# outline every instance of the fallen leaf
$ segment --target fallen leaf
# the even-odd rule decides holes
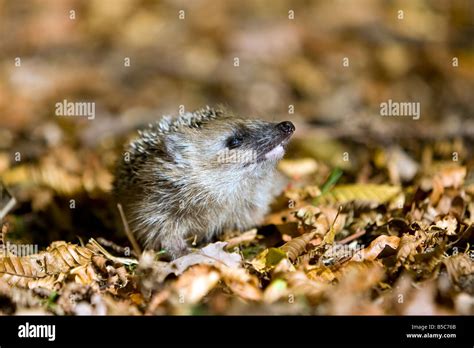
[[[351,185],[340,185],[336,186],[326,193],[316,198],[314,203],[318,205],[340,204],[352,201],[363,201],[374,202],[382,204],[388,201],[399,193],[401,189],[397,186],[369,184],[353,184]]]
[[[210,244],[198,251],[187,254],[169,263],[161,264],[157,275],[158,277],[158,281],[161,282],[170,274],[180,275],[190,267],[194,265],[203,264],[209,265],[222,264],[231,268],[239,268],[242,262],[242,257],[237,253],[230,253],[224,250],[227,244],[226,242],[217,242]]]
[[[394,250],[398,249],[399,241],[400,243],[400,238],[396,236],[381,235],[372,241],[368,247],[364,249],[359,251],[352,257],[351,261],[362,261],[366,260],[371,261],[375,260],[384,249],[388,246]]]

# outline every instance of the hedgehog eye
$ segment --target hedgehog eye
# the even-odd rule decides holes
[[[229,138],[228,138],[227,142],[227,146],[229,149],[233,149],[238,147],[242,145],[243,141],[243,137],[239,135],[237,135]]]

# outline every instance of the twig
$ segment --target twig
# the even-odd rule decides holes
[[[366,232],[365,230],[361,230],[339,241],[338,244],[345,244],[354,240],[365,234]]]
[[[134,265],[138,264],[138,260],[136,259],[124,257],[118,257],[114,256],[111,254],[95,240],[96,239],[90,238],[88,244],[93,247],[104,255],[109,259],[115,262],[121,263],[125,265]]]
[[[4,218],[9,212],[9,211],[13,209],[17,202],[16,200],[10,193],[3,184],[4,183],[0,181],[0,203],[2,203],[2,206],[0,206],[0,223],[2,223]],[[4,205],[5,196],[8,200],[9,201],[5,204]]]
[[[141,249],[136,240],[131,232],[123,210],[122,205],[118,202],[117,207],[118,209],[123,223],[125,232],[138,258],[141,254],[142,254]]]
[[[124,247],[102,237],[97,238],[97,240],[100,244],[108,248],[110,248],[115,252],[119,254],[126,255],[128,250],[129,254],[130,252],[129,247]],[[135,255],[135,251],[133,249],[132,254],[132,256],[138,257],[138,255]]]

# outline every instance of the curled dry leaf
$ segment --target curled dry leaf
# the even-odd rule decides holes
[[[435,225],[436,226],[446,231],[446,234],[449,236],[456,235],[456,231],[458,224],[457,219],[452,216],[446,215],[448,216],[443,217],[443,219],[437,221]]]
[[[444,254],[446,250],[446,244],[444,241],[440,241],[439,244],[435,244],[434,246],[426,248],[423,244],[423,251],[415,255],[414,256],[414,263],[406,263],[405,267],[410,269],[416,272],[418,276],[428,275],[432,273],[438,266],[444,258]]]
[[[352,257],[351,261],[365,261],[363,260],[371,261],[375,260],[379,255],[387,246],[395,250],[398,249],[400,238],[396,236],[381,235],[372,241],[368,247],[364,249],[359,251]]]
[[[422,243],[422,239],[417,237],[416,235],[412,235],[405,233],[401,238],[399,242],[399,247],[397,253],[397,268],[403,264],[407,261],[414,262],[414,256],[418,253],[417,249]]]
[[[317,232],[310,232],[302,235],[296,238],[295,238],[281,246],[280,249],[285,252],[290,260],[294,262],[297,258],[301,254],[306,251],[306,248],[309,242],[313,239]]]
[[[298,221],[299,219],[299,229],[305,232],[314,232],[321,237],[327,234],[334,220],[330,221],[328,216],[332,215],[331,213],[331,209],[326,209],[325,214],[321,209],[317,207],[311,206],[306,206],[293,213]],[[337,210],[335,210],[336,216],[337,214]]]
[[[78,283],[82,284],[83,285],[92,285],[90,284],[97,286],[96,282],[99,280],[99,279],[92,265],[92,263],[89,263],[82,265],[75,268],[71,269],[70,274],[74,276],[74,280]]]
[[[285,252],[279,248],[270,248],[262,251],[253,259],[249,262],[256,271],[260,273],[264,273],[269,271],[277,265],[281,260],[286,258],[287,256],[286,252]]]
[[[317,222],[317,218],[321,215],[321,211],[318,207],[314,207],[314,206],[309,205],[302,208],[301,208],[294,213],[296,218],[298,219],[305,225],[314,227]]]

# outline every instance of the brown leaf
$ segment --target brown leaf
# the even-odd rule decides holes
[[[318,164],[314,159],[310,158],[305,158],[301,159],[296,159],[298,160],[290,159],[284,159],[279,162],[278,168],[285,174],[289,177],[293,177],[297,178],[314,173],[318,168]]]
[[[399,241],[400,243],[400,238],[396,236],[381,235],[372,241],[368,247],[364,249],[359,251],[352,257],[351,261],[362,261],[366,260],[371,261],[375,260],[378,256],[385,248],[387,245],[393,249],[398,249]]]
[[[157,269],[158,271],[156,275],[159,282],[163,282],[169,274],[181,275],[186,269],[194,265],[201,264],[213,265],[218,264],[223,264],[231,268],[239,268],[242,261],[241,256],[237,253],[230,253],[225,251],[224,249],[227,243],[223,242],[210,243],[199,251],[187,254],[169,263],[161,263]]]
[[[287,255],[289,259],[293,262],[296,260],[299,255],[306,251],[306,247],[311,240],[313,239],[317,232],[310,232],[302,235],[302,236],[295,238],[281,246],[280,249],[284,251]]]
[[[385,203],[397,195],[400,191],[400,187],[387,185],[363,184],[354,184],[350,185],[340,185],[336,186],[326,193],[321,196],[317,197],[317,205],[330,204],[341,204],[353,201],[360,201],[375,202],[381,204]]]
[[[286,274],[285,278],[288,284],[288,294],[293,296],[298,295],[303,295],[307,297],[312,303],[318,302],[324,294],[330,287],[328,284],[311,280],[307,276],[304,272],[299,271]]]
[[[449,236],[456,235],[456,231],[458,224],[457,220],[453,216],[445,215],[442,220],[438,220],[435,225],[436,226],[446,231],[446,234]]]
[[[244,245],[252,242],[256,239],[257,235],[257,229],[253,229],[239,235],[239,236],[226,240],[227,244],[225,248],[226,250],[230,250],[235,247],[242,244]]]
[[[414,261],[414,256],[418,253],[417,248],[422,244],[422,240],[416,236],[405,233],[401,238],[399,242],[399,247],[397,253],[397,265],[400,266],[407,261]]]
[[[53,242],[46,250],[36,254],[19,257],[15,256],[7,256],[0,258],[0,278],[6,281],[12,286],[27,287],[31,288],[38,287],[42,287],[50,289],[57,289],[69,275],[73,276],[76,282],[89,285],[98,279],[93,264],[93,258],[99,253],[92,241],[84,247],[62,241]]]
[[[218,271],[211,266],[203,265],[196,265],[189,269],[178,278],[174,284],[173,287],[177,295],[176,302],[188,305],[192,305],[198,302],[217,284],[220,279],[220,275]]]

